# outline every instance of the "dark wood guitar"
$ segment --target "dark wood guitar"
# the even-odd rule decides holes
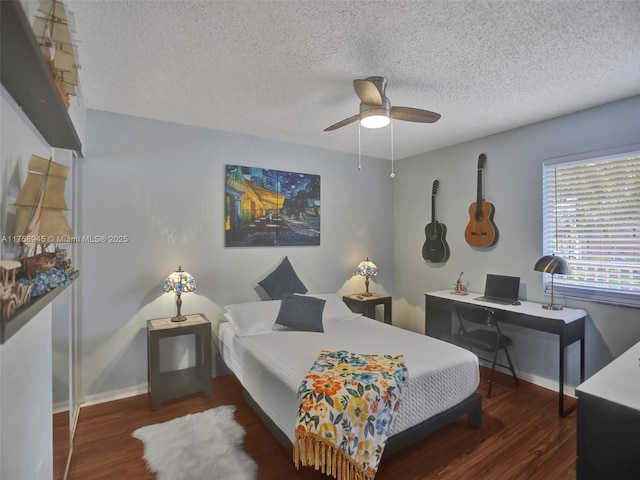
[[[478,158],[477,175],[477,200],[469,206],[469,212],[470,220],[465,230],[465,238],[468,244],[475,247],[488,247],[494,245],[498,239],[498,232],[493,219],[495,211],[493,204],[484,200],[482,192],[482,174],[486,161],[486,156],[483,152]]]
[[[432,188],[432,209],[431,222],[425,228],[425,234],[426,238],[422,250],[422,255],[424,260],[429,263],[442,263],[447,261],[449,257],[449,247],[446,241],[446,235],[447,229],[445,225],[436,220],[435,209],[435,198],[440,186],[440,181],[434,180]]]

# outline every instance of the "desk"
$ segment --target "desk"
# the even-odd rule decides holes
[[[159,410],[161,402],[199,391],[203,391],[206,397],[212,397],[212,369],[211,326],[210,321],[202,314],[186,315],[187,320],[180,322],[172,322],[170,318],[147,320],[148,363],[149,390],[152,410]],[[160,338],[195,334],[195,367],[165,372],[160,372]]]
[[[585,336],[585,318],[587,314],[584,310],[566,308],[559,310],[547,310],[537,303],[522,301],[520,305],[503,305],[474,300],[483,294],[469,292],[466,296],[452,294],[449,289],[425,294],[425,334],[442,339],[446,339],[451,336],[451,314],[454,310],[455,303],[460,302],[484,306],[492,309],[498,322],[554,334],[559,336],[559,413],[561,417],[565,417],[576,408],[575,404],[566,410],[564,408],[565,348],[575,342],[580,340],[580,382],[584,382]]]
[[[372,319],[376,320],[375,311],[376,305],[383,305],[384,311],[384,323],[388,324],[392,324],[392,296],[374,293],[369,296],[364,296],[361,294],[356,294],[345,296],[343,296],[343,302],[355,313],[361,313],[365,316]]]

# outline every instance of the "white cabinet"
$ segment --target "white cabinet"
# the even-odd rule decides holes
[[[576,388],[577,402],[577,480],[595,479],[600,480],[606,479],[619,480],[640,478],[640,342],[614,360],[608,365]]]

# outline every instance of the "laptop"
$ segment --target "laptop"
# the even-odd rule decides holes
[[[520,277],[506,276],[502,275],[488,274],[486,276],[484,296],[474,298],[477,300],[490,302],[504,305],[517,304],[520,282]]]

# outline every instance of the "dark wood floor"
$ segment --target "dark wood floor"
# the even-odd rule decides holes
[[[484,379],[478,390],[483,396],[483,427],[478,430],[471,430],[463,419],[409,447],[383,458],[375,480],[462,479],[555,479],[575,479],[576,431],[576,412],[563,419],[557,415],[557,393],[525,382],[516,389],[510,377],[502,377],[494,388],[492,399],[486,399],[487,384]],[[306,467],[297,472],[293,465],[290,452],[278,443],[243,398],[242,389],[233,375],[213,378],[213,398],[196,394],[164,404],[159,411],[151,412],[147,394],[81,409],[74,442],[74,451],[69,470],[68,480],[156,479],[154,475],[146,470],[142,443],[130,435],[140,426],[163,422],[188,413],[194,413],[225,404],[236,405],[236,419],[246,430],[245,451],[256,461],[260,480],[301,479],[321,480],[329,477]]]

